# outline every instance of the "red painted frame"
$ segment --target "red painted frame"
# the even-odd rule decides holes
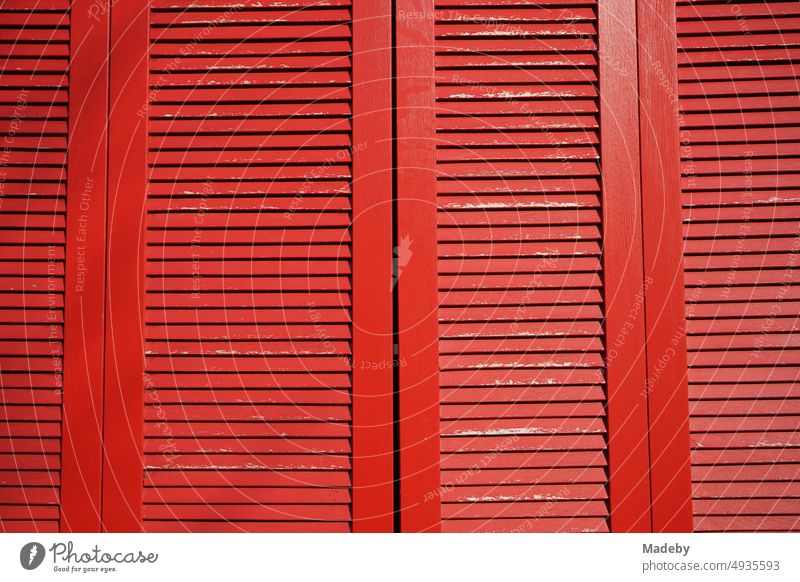
[[[66,256],[64,332],[64,379],[62,451],[61,517],[60,530],[64,532],[100,532],[101,518],[103,428],[103,368],[104,356],[106,213],[108,78],[107,56],[109,28],[107,1],[73,0],[70,13],[70,83],[66,233]]]
[[[690,532],[693,528],[689,424],[683,257],[683,243],[678,115],[677,46],[675,0],[649,0],[638,4],[639,80],[642,200],[644,236],[644,274],[649,283],[646,294],[648,389],[652,522],[653,532]]]
[[[604,241],[603,259],[606,319],[606,363],[609,475],[611,530],[615,532],[645,532],[651,529],[646,377],[644,292],[642,281],[643,270],[637,68],[636,0],[621,0],[617,2],[599,2],[600,119]]]
[[[432,0],[398,0],[395,4],[395,51],[392,55],[392,3],[388,0],[353,3],[353,527],[355,531],[391,531],[393,524],[393,421],[399,422],[399,502],[401,531],[437,531],[441,528],[440,483],[436,214],[434,21]],[[690,531],[692,526],[678,135],[675,107],[677,75],[674,5],[668,0],[640,2],[599,3],[600,118],[603,206],[611,529],[617,531]],[[144,353],[143,349],[144,229],[147,176],[147,71],[149,3],[120,0],[97,12],[95,1],[74,0],[72,11],[71,84],[65,323],[64,440],[61,529],[68,531],[141,531],[143,455]],[[397,355],[393,354],[392,296],[392,167],[397,167],[397,245],[409,240],[410,258],[398,274]],[[396,58],[396,163],[392,165],[392,57]],[[77,265],[85,251],[86,285],[80,292]],[[393,408],[393,369],[398,365],[397,420]],[[76,238],[85,214],[88,219],[87,241]],[[89,182],[95,195],[87,209],[83,203]],[[106,61],[111,35],[110,69]]]
[[[353,355],[353,527],[355,531],[391,531],[393,527],[393,426],[393,355],[391,265],[392,231],[385,226],[391,223],[392,172],[391,103],[391,2],[385,1],[354,4],[353,63]],[[111,62],[111,150],[109,166],[113,178],[109,186],[109,264],[107,348],[110,360],[107,370],[107,424],[114,428],[106,432],[106,480],[104,484],[104,526],[107,531],[136,531],[141,530],[143,414],[144,377],[143,328],[144,271],[144,230],[146,191],[146,117],[142,116],[147,97],[148,7],[121,0],[112,8],[112,45]],[[136,249],[135,260],[130,256],[130,249]],[[126,425],[130,431],[117,430]]]
[[[435,87],[433,0],[397,0],[395,4],[396,16],[396,196],[397,244],[403,247],[408,240],[410,255],[397,280],[399,365],[398,400],[399,443],[400,529],[405,532],[437,531],[441,529],[440,479],[438,314],[436,177],[435,170]]]
[[[352,310],[353,332],[353,449],[352,494],[353,530],[359,532],[391,532],[393,528],[393,380],[394,370],[392,326],[392,228],[392,109],[391,0],[354,1],[353,10],[353,148],[352,208],[353,256],[352,267],[353,305]]]
[[[105,455],[103,481],[103,529],[109,532],[140,532],[143,489],[143,421],[146,380],[144,372],[143,308],[144,302],[144,228],[147,175],[147,118],[141,114],[148,94],[147,67],[149,2],[134,0],[116,0],[111,10],[109,153],[107,282],[106,315]]]

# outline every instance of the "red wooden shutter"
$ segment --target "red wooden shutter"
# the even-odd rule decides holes
[[[598,42],[598,4],[591,0],[522,6],[515,2],[438,0],[432,26],[432,4],[405,2],[398,12],[398,241],[407,263],[399,279],[400,352],[414,369],[400,368],[401,508],[406,514],[405,529],[457,531],[607,531],[609,527],[609,437],[607,414],[613,414],[619,433],[610,479],[620,487],[619,530],[649,528],[646,433],[642,314],[635,296],[641,290],[638,153],[635,73],[625,78],[625,65],[635,69],[635,38],[609,34]],[[599,9],[607,25],[635,24],[634,3]],[[612,402],[606,389],[605,359],[615,383]],[[601,133],[610,168],[601,179]],[[604,265],[608,265],[611,281],[604,295]],[[606,293],[615,307],[606,323]],[[616,341],[614,359],[607,354],[608,342]],[[427,369],[431,349],[439,359]],[[433,314],[438,320],[438,331],[430,323]]]
[[[567,7],[462,7],[447,1],[437,3],[442,12],[436,23],[437,175],[442,481],[443,531],[532,530],[607,530],[604,390],[600,237],[601,210],[599,174],[596,6],[590,2]],[[469,474],[472,466],[481,466],[481,472]]]
[[[800,11],[797,2],[508,0],[7,0],[0,7],[0,412],[0,531],[388,531],[397,506],[402,531],[684,531],[707,531],[800,530],[798,231],[800,85],[796,69]]]
[[[144,224],[143,353],[144,388],[134,382],[135,372],[120,383],[121,394],[109,414],[126,419],[131,406],[143,406],[143,467],[126,476],[111,512],[118,512],[127,498],[140,495],[143,505],[107,527],[151,531],[343,531],[391,527],[391,424],[391,368],[390,263],[373,264],[370,250],[390,256],[390,240],[364,221],[380,224],[389,219],[390,173],[353,160],[367,150],[378,165],[387,165],[389,121],[369,115],[384,104],[389,52],[381,32],[389,30],[385,2],[359,9],[387,50],[374,54],[373,73],[360,62],[358,74],[366,87],[354,88],[353,36],[363,34],[363,24],[352,28],[353,8],[348,1],[247,2],[154,0],[143,17],[132,3],[112,14],[112,29],[123,36],[125,23],[134,31],[134,45],[146,52],[146,71],[136,58],[112,57],[112,85],[118,74],[118,95],[132,89],[142,96],[142,79],[149,89],[133,122],[129,103],[118,114],[117,128],[130,127],[137,144],[144,143],[146,127],[147,192],[136,191]],[[110,452],[109,475],[126,470],[124,448],[138,446],[136,435]],[[111,310],[128,291],[111,277]],[[138,228],[115,239],[136,249]],[[127,368],[132,355],[115,349],[115,357]],[[353,119],[360,114],[379,127],[375,131]],[[354,283],[354,264],[366,276]],[[358,39],[365,51],[374,50],[365,38]],[[140,285],[133,270],[124,279]],[[126,73],[135,79],[128,89]]]
[[[717,3],[677,2],[685,252],[695,529],[699,531],[800,530],[800,452],[797,429],[800,416],[800,351],[798,285],[798,202],[800,145],[797,140],[800,105],[797,65],[800,4],[795,2]]]
[[[0,299],[0,467],[0,531],[58,531],[60,480],[65,231],[66,165],[69,36],[69,4],[68,0],[30,1],[5,1],[0,8],[0,63],[0,124],[3,142],[0,151]]]

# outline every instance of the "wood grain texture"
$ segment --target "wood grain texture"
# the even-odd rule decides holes
[[[642,219],[638,98],[636,13],[634,0],[599,4],[600,52],[600,136],[604,201],[603,212],[603,268],[606,304],[608,412],[611,530],[617,532],[634,532],[651,531],[647,401],[646,383],[647,367],[645,347],[645,317],[642,242]]]
[[[677,114],[677,58],[673,0],[646,0],[638,4],[640,135],[642,192],[644,277],[647,283],[645,295],[647,372],[652,528],[654,532],[692,532],[691,479],[690,475],[688,399],[684,284],[681,245],[680,159]]]

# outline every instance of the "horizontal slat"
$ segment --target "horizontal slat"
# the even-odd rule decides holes
[[[540,517],[538,518],[504,518],[474,519],[455,519],[447,520],[443,525],[443,531],[453,533],[513,533],[562,532],[584,533],[591,532],[609,532],[608,520],[604,517]]]
[[[198,533],[237,533],[241,532],[254,533],[343,533],[350,532],[351,528],[349,522],[295,521],[239,521],[223,518],[204,521],[198,521],[183,519],[179,521],[166,519],[162,520],[146,519],[143,523],[144,531],[158,533],[173,533],[177,532]]]
[[[220,487],[166,487],[157,489],[146,488],[144,492],[144,504],[155,504],[288,504],[346,504],[350,502],[350,494],[348,489],[304,488],[297,482],[295,487],[275,488],[253,487],[244,488]]]

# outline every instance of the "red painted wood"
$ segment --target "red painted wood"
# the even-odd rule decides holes
[[[647,285],[645,296],[647,331],[646,346],[648,374],[647,384],[649,429],[652,530],[656,532],[692,532],[692,520],[687,369],[684,305],[684,284],[681,246],[682,232],[681,220],[679,136],[676,111],[677,77],[674,0],[653,0],[638,4],[639,74],[639,92],[644,268]]]
[[[390,531],[396,501],[403,531],[609,530],[620,531],[797,530],[798,362],[796,238],[800,213],[797,120],[797,8],[789,1],[728,5],[660,0],[639,4],[575,0],[525,5],[513,0],[398,0],[396,54],[391,54],[390,2],[292,0],[227,11],[228,2],[208,1],[187,12],[171,0],[114,3],[111,17],[89,18],[100,4],[53,0],[2,6],[1,62],[18,73],[0,75],[0,133],[14,131],[16,100],[25,91],[24,135],[15,134],[0,207],[0,365],[3,389],[0,422],[0,530],[98,530],[133,531]],[[397,59],[397,240],[392,240],[391,58]],[[392,300],[396,290],[399,354],[392,354]],[[107,208],[103,129],[110,120]],[[399,500],[393,500],[394,445],[399,457]],[[62,350],[67,361],[63,408],[59,364]],[[194,255],[197,216],[202,216],[199,262]],[[680,152],[674,114],[677,99],[682,127]],[[109,33],[113,48],[109,72],[104,53]],[[389,269],[395,243],[399,281]],[[398,415],[392,410],[395,365]],[[207,26],[225,12],[226,26]],[[63,76],[73,55],[69,89]]]
[[[632,0],[599,3],[600,129],[603,199],[603,254],[606,318],[606,372],[607,376],[611,530],[615,532],[645,532],[651,529],[646,377],[644,289],[643,280],[642,234],[637,67],[636,3]]]
[[[735,3],[720,5],[679,1],[676,10],[681,176],[684,227],[685,313],[687,324],[689,419],[695,531],[797,531],[800,527],[800,496],[797,491],[798,378],[800,374],[797,239],[797,124],[800,114],[798,70],[792,63],[796,58],[796,2]]]
[[[435,27],[436,59],[437,252],[443,531],[608,531],[607,479],[596,482],[606,465],[605,388],[602,323],[604,315],[600,249],[602,204],[599,178],[598,117],[599,104],[595,4],[562,6],[557,10],[496,4],[490,0],[477,0],[469,5],[440,10]],[[537,502],[536,496],[551,472],[560,479],[547,503]],[[479,487],[467,486],[469,468],[482,473]]]
[[[390,265],[375,251],[383,245],[386,259],[391,249],[391,231],[382,228],[390,211],[391,145],[385,107],[390,75],[365,57],[387,32],[374,23],[345,29],[351,13],[348,2],[339,9],[286,11],[279,3],[263,3],[241,12],[221,4],[190,13],[202,30],[224,20],[225,28],[197,43],[179,25],[188,14],[180,4],[150,12],[149,68],[151,89],[144,107],[148,123],[148,175],[145,228],[145,371],[150,378],[144,410],[143,528],[147,531],[307,531],[390,530],[392,526],[391,443],[391,334]],[[282,26],[279,41],[275,27],[258,25],[286,17],[304,23],[302,27]],[[248,488],[278,482],[288,490],[268,495]],[[291,35],[308,33],[316,39],[335,33],[337,41],[296,41]],[[383,68],[390,64],[389,44],[383,38]],[[256,23],[260,42],[239,42],[253,34]],[[188,487],[173,489],[173,482],[184,482]],[[209,42],[222,36],[231,42]]]
[[[399,0],[395,3],[396,65],[396,181],[397,187],[396,291],[398,295],[397,332],[400,364],[397,389],[399,401],[399,491],[400,529],[405,532],[440,531],[441,513],[439,455],[439,387],[436,258],[436,219],[435,131],[434,58],[434,39],[433,0]]]
[[[393,397],[394,371],[392,301],[393,294],[391,254],[392,250],[392,137],[392,6],[389,0],[369,2],[356,1],[353,6],[353,207],[352,211],[353,251],[353,361],[353,529],[357,532],[391,532],[394,526],[393,469]]]
[[[0,123],[0,328],[0,524],[0,532],[58,532],[62,482],[60,473],[63,448],[62,430],[64,378],[64,336],[66,233],[67,164],[69,69],[71,26],[68,0],[60,0],[41,4],[33,0],[0,3]]]
[[[103,500],[102,529],[108,532],[137,532],[142,530],[143,420],[143,405],[147,383],[144,373],[143,333],[144,257],[143,231],[147,175],[146,120],[140,113],[148,93],[147,70],[148,11],[146,4],[132,0],[121,0],[114,3],[111,13],[110,91],[108,180],[107,272],[105,355],[105,384]]]
[[[103,445],[103,411],[105,306],[106,194],[108,91],[108,64],[107,55],[109,24],[107,4],[86,0],[78,0],[71,3],[71,38],[68,161],[66,270],[65,283],[64,345],[65,375],[62,464],[61,531],[82,532],[98,532],[101,528]]]

